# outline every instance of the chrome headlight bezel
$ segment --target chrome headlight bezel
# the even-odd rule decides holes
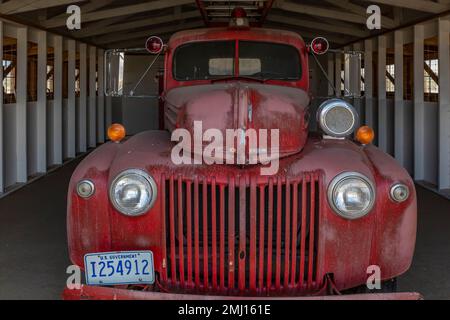
[[[153,177],[146,172],[142,170],[138,169],[130,169],[122,172],[114,179],[110,185],[109,194],[110,200],[114,208],[119,212],[127,216],[134,217],[142,216],[148,212],[154,205],[156,201],[158,193],[157,190],[157,185]],[[130,210],[120,205],[115,197],[115,189],[119,181],[132,175],[137,175],[144,179],[151,193],[151,198],[146,205],[138,210]]]
[[[354,220],[362,218],[369,214],[372,210],[375,204],[376,196],[376,189],[374,184],[369,178],[362,174],[355,172],[344,172],[333,179],[328,188],[328,200],[329,204],[335,213],[339,216],[346,219],[350,220]],[[344,182],[350,179],[355,179],[359,180],[367,185],[370,190],[371,198],[366,208],[357,214],[347,212],[343,211],[337,207],[336,202],[334,195],[336,188]]]
[[[344,138],[349,136],[354,133],[358,125],[359,119],[358,113],[354,107],[349,103],[341,99],[332,99],[324,102],[320,105],[317,114],[317,120],[320,127],[326,135],[337,138]],[[351,126],[340,132],[336,132],[332,130],[327,122],[327,116],[330,111],[338,107],[343,108],[350,112],[352,116],[351,122]]]

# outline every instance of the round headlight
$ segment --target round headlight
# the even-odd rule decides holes
[[[329,136],[340,138],[346,137],[352,134],[355,130],[358,124],[358,115],[354,107],[345,101],[340,99],[331,99],[333,100],[326,101],[318,108],[318,122],[322,130]]]
[[[153,178],[145,172],[141,170],[133,170],[135,169],[122,172],[113,182],[110,189],[110,199],[114,207],[120,212],[128,216],[138,216],[146,213],[153,205],[156,200],[157,194],[157,189],[156,184]]]
[[[356,219],[361,218],[368,214],[373,208],[375,201],[375,188],[368,178],[358,173],[351,173],[343,173],[335,178],[330,185],[328,195],[330,204],[337,214],[346,219]]]

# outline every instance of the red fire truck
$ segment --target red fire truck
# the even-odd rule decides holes
[[[166,45],[157,37],[150,38],[146,46],[151,52],[166,56],[161,100],[164,108],[164,130],[144,132],[126,139],[123,126],[115,125],[108,131],[112,141],[101,146],[81,162],[72,177],[68,197],[68,237],[71,262],[86,271],[86,284],[79,290],[65,290],[64,297],[68,299],[117,299],[276,298],[285,297],[296,298],[335,295],[366,285],[371,265],[378,271],[384,292],[393,289],[394,279],[407,271],[411,264],[416,238],[416,194],[412,179],[396,161],[373,145],[374,131],[366,126],[359,127],[358,114],[349,102],[333,98],[322,103],[317,112],[318,133],[310,133],[309,55],[324,53],[328,48],[326,41],[320,38],[307,45],[298,34],[286,31],[249,27],[243,16],[236,15],[230,27],[198,29],[176,33]],[[225,134],[226,130],[279,130],[279,143],[268,150],[278,154],[279,168],[274,175],[261,175],[261,168],[268,164],[189,163],[175,164],[171,156],[175,143],[170,136],[179,129],[194,135],[195,122],[201,122],[204,130],[214,129]],[[247,139],[235,138],[232,147],[216,153],[216,159],[235,153],[240,145],[249,154]]]

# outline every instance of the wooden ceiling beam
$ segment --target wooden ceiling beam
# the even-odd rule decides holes
[[[193,3],[193,0],[173,0],[169,1],[165,0],[156,0],[143,3],[129,5],[87,13],[88,14],[83,14],[82,21],[83,23],[89,22],[121,16],[134,14],[163,9]],[[55,28],[63,26],[66,24],[66,18],[60,18],[59,17],[52,19],[48,20],[42,23],[42,26],[48,28]]]

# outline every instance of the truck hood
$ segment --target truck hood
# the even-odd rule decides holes
[[[204,133],[211,129],[210,133],[221,133],[223,138],[223,149],[211,155],[215,160],[238,156],[238,150],[245,150],[246,161],[256,154],[265,153],[268,158],[284,157],[300,152],[305,145],[308,133],[308,106],[310,101],[307,92],[297,88],[254,83],[238,82],[202,85],[176,88],[169,91],[165,97],[165,113],[167,129],[172,132],[177,129],[185,129],[190,133],[190,137],[198,136],[200,130]],[[213,140],[203,141],[203,149],[192,148],[194,154],[202,153],[205,158],[204,150]],[[254,132],[257,138],[257,146],[244,136],[245,132],[250,137]],[[235,138],[229,136],[231,131],[236,133]]]

